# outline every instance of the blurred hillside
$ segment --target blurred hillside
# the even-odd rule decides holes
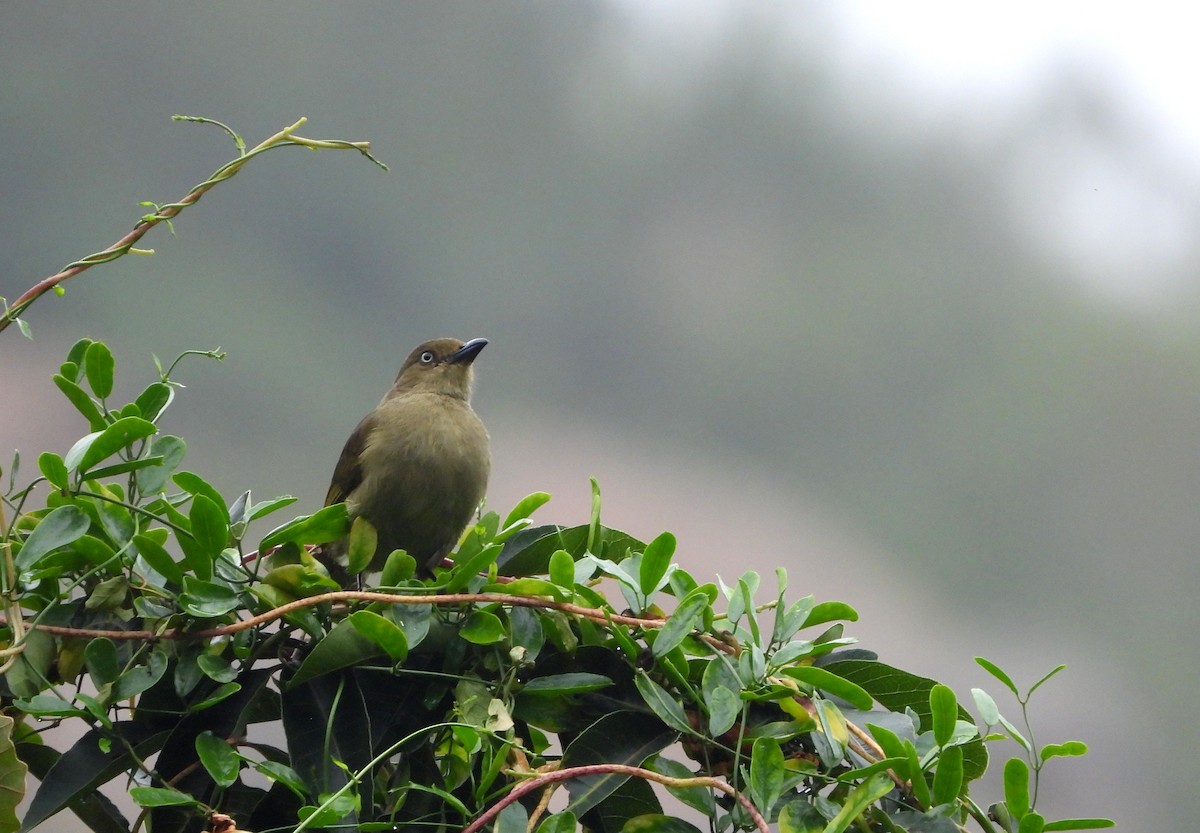
[[[389,175],[349,153],[270,153],[183,214],[176,233],[146,240],[159,254],[97,269],[32,309],[33,343],[10,331],[0,347],[0,449],[65,450],[83,428],[64,421],[49,375],[79,335],[106,339],[129,391],[150,378],[150,356],[222,345],[226,363],[190,362],[169,428],[190,439],[190,465],[227,490],[300,494],[302,512],[318,505],[343,437],[386,388],[407,349],[431,335],[488,336],[476,403],[492,430],[497,464],[489,501],[502,508],[533,488],[556,491],[545,520],[581,521],[588,475],[600,474],[610,523],[647,537],[669,527],[681,537],[681,556],[712,570],[790,568],[792,584],[860,607],[865,646],[921,658],[910,665],[965,689],[989,683],[969,659],[981,652],[1030,681],[1060,661],[1071,665],[1034,719],[1042,740],[1089,740],[1094,753],[1051,772],[1052,814],[1111,815],[1129,829],[1186,829],[1200,807],[1185,773],[1200,733],[1174,717],[1197,660],[1198,421],[1197,252],[1191,242],[1135,265],[1115,255],[1116,234],[1087,239],[1083,216],[1120,214],[1124,195],[1165,193],[1183,227],[1194,227],[1200,192],[1192,169],[1160,156],[1159,140],[1105,75],[1068,61],[1048,68],[1036,91],[1001,108],[935,107],[879,71],[846,73],[835,5],[783,17],[783,6],[751,4],[702,40],[650,27],[615,4],[146,4],[96,3],[70,10],[19,1],[0,9],[0,194],[8,257],[0,292],[10,299],[69,260],[107,245],[136,221],[139,200],[172,201],[233,155],[231,143],[212,128],[171,123],[172,112],[208,116],[236,127],[252,144],[306,114],[305,136],[371,140]],[[1152,290],[1104,294],[1112,283]]]

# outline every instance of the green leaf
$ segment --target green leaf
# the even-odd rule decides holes
[[[934,806],[952,803],[956,800],[961,790],[963,782],[963,751],[961,746],[952,746],[943,748],[938,758],[937,768],[934,774],[932,793]]]
[[[1060,664],[1032,685],[1027,693],[1027,697],[1029,697],[1043,684],[1067,667],[1065,664]]]
[[[935,741],[940,746],[944,746],[950,742],[954,732],[958,715],[958,705],[956,697],[952,689],[942,684],[936,684],[930,691],[929,698],[933,732]]]
[[[98,689],[115,681],[119,675],[120,669],[117,656],[116,646],[110,639],[101,637],[91,639],[85,649],[85,661],[88,673],[93,683]]]
[[[995,664],[982,657],[975,657],[976,663],[1007,687],[1016,697],[1020,697],[1018,690],[1015,684],[1007,674]]]
[[[196,494],[193,499],[189,515],[192,536],[209,562],[214,561],[223,549],[227,546],[229,530],[227,513],[223,506],[213,502],[206,494]]]
[[[94,394],[103,400],[112,394],[115,363],[111,351],[103,342],[96,341],[89,345],[84,356],[84,369],[88,383]]]
[[[226,585],[189,576],[183,576],[183,591],[180,600],[185,611],[194,616],[202,618],[209,618],[221,616],[241,606],[241,599],[238,592]]]
[[[393,663],[402,663],[408,655],[408,643],[404,631],[393,621],[371,611],[361,610],[353,613],[347,617],[355,629],[385,651]]]
[[[162,457],[162,462],[139,472],[137,482],[140,491],[144,494],[154,494],[163,490],[170,476],[182,461],[186,453],[186,442],[177,436],[160,434],[155,436],[150,445],[150,457]]]
[[[676,731],[690,735],[694,733],[682,707],[670,694],[657,683],[642,669],[638,669],[635,679],[635,684],[643,699],[655,714],[669,726]]]
[[[1020,820],[1017,833],[1043,833],[1045,822],[1042,816],[1036,812],[1030,811],[1021,817]]]
[[[972,688],[971,690],[974,701],[981,718],[986,725],[993,726],[999,724],[1000,720],[1000,713],[994,699],[984,690],[977,688]]]
[[[102,479],[130,472],[159,466],[163,462],[163,457],[152,456],[129,460],[89,471],[88,477],[92,479]]]
[[[858,620],[858,615],[855,609],[846,603],[834,601],[818,603],[811,609],[802,627],[807,628],[833,621],[847,621],[854,622]]]
[[[546,816],[536,829],[536,833],[574,833],[578,828],[578,818],[572,813],[566,811]]]
[[[157,433],[157,427],[152,423],[139,417],[123,417],[99,432],[88,436],[76,443],[69,452],[65,461],[69,468],[76,470],[82,476],[86,476],[93,467],[136,442]]]
[[[891,791],[893,784],[887,776],[881,773],[877,773],[854,789],[846,798],[840,810],[825,828],[824,833],[844,833],[859,815],[863,813],[871,804]]]
[[[754,803],[763,813],[768,814],[781,795],[785,781],[784,758],[778,741],[768,737],[761,737],[753,742],[750,766],[750,792]]]
[[[712,818],[716,816],[716,802],[711,790],[702,786],[680,787],[667,786],[667,790],[676,798],[686,805],[699,812],[705,817]],[[672,778],[681,779],[695,777],[695,773],[679,762],[657,754],[644,765],[653,771]]]
[[[643,712],[619,711],[604,715],[578,734],[564,750],[561,765],[565,768],[609,763],[639,766],[652,755],[661,751],[676,739],[676,733],[666,728],[654,717]],[[629,778],[627,774],[604,773],[573,779],[566,784],[570,799],[566,808],[579,817],[599,806],[622,803],[616,795]],[[661,808],[640,808],[634,815],[643,812],[661,811]]]
[[[272,499],[259,502],[252,505],[248,510],[246,520],[251,521],[258,519],[296,502],[298,498],[289,495],[285,495]]]
[[[71,543],[86,533],[91,525],[90,519],[82,509],[73,505],[64,505],[53,510],[40,520],[16,557],[15,562],[19,569],[26,570],[31,568],[46,554]]]
[[[197,498],[201,496],[205,497],[218,507],[226,522],[230,519],[227,506],[223,497],[217,489],[200,476],[192,472],[183,471],[175,474],[171,478],[181,489]]]
[[[1003,778],[1005,802],[1010,813],[1015,819],[1021,819],[1030,811],[1029,776],[1029,767],[1023,759],[1013,757],[1006,762],[1003,772]]]
[[[1048,744],[1041,749],[1040,754],[1040,758],[1043,762],[1054,757],[1058,757],[1081,756],[1087,754],[1088,748],[1085,743],[1078,741],[1068,741],[1061,744]]]
[[[39,469],[51,485],[61,490],[69,489],[69,473],[65,464],[60,456],[51,452],[43,452],[38,458]]]
[[[348,619],[340,622],[322,639],[313,647],[287,685],[287,689],[293,689],[300,684],[326,674],[358,663],[379,655],[383,652],[380,646],[359,631],[352,622]]]
[[[718,655],[708,662],[702,677],[702,691],[705,705],[708,711],[708,725],[710,734],[718,738],[732,727],[742,710],[742,703],[739,696],[741,685],[736,673],[723,656]]]
[[[534,492],[520,500],[509,513],[501,526],[501,530],[507,530],[520,520],[529,518],[531,514],[551,499],[551,495],[545,492]]]
[[[18,757],[13,739],[14,719],[7,715],[0,715],[0,829],[6,832],[18,830],[20,822],[15,811],[25,795],[28,766]]]
[[[198,801],[190,795],[171,788],[147,787],[131,787],[128,792],[131,799],[139,806],[148,808],[169,806],[200,805]]]
[[[348,535],[350,523],[345,503],[338,503],[326,507],[311,515],[301,516],[274,529],[262,539],[259,549],[264,551],[289,541],[300,545],[328,543]]]
[[[648,600],[663,584],[676,548],[676,538],[669,532],[663,532],[648,544],[641,558],[638,580],[641,592]]]
[[[825,669],[813,666],[790,666],[780,670],[783,674],[820,690],[841,698],[862,710],[869,710],[874,702],[871,694],[859,685]]]
[[[693,631],[703,613],[709,606],[709,600],[706,593],[698,589],[683,599],[654,638],[652,653],[657,658],[661,658],[683,642]],[[645,560],[643,560],[642,579],[646,578]]]
[[[809,802],[802,800],[795,800],[785,805],[780,812],[778,820],[779,833],[822,833],[826,828],[826,820]]]
[[[183,571],[162,545],[152,538],[144,534],[134,534],[133,543],[138,553],[147,564],[169,582],[179,585],[183,580]]]
[[[156,422],[171,402],[175,393],[172,387],[160,382],[155,382],[148,385],[136,399],[135,403],[144,419]]]
[[[1075,819],[1066,819],[1045,823],[1042,829],[1048,833],[1055,831],[1086,830],[1112,828],[1116,826],[1115,822],[1109,819],[1099,818],[1079,818]]]
[[[469,617],[459,632],[460,637],[469,642],[480,645],[489,645],[504,641],[507,635],[502,621],[495,614],[485,610],[476,610]]]
[[[525,808],[517,801],[505,807],[498,815],[491,829],[493,833],[527,833],[528,819],[528,814]]]
[[[240,768],[240,759],[233,747],[223,739],[216,736],[210,731],[206,730],[196,736],[194,743],[197,754],[205,769],[219,787],[228,787],[237,781]]]
[[[80,414],[87,420],[90,430],[94,432],[100,432],[107,424],[100,410],[90,396],[75,382],[60,374],[56,374],[52,379],[55,384],[68,399]]]
[[[169,664],[166,654],[161,651],[154,651],[149,656],[144,664],[133,666],[126,670],[113,685],[112,694],[114,701],[127,700],[153,687],[164,676]]]
[[[570,673],[557,674],[534,678],[524,685],[521,690],[522,694],[541,695],[546,696],[583,693],[603,689],[613,685],[613,680],[606,676],[588,672],[574,672]]]
[[[353,519],[351,524],[347,556],[347,572],[351,575],[357,575],[368,568],[375,554],[378,541],[377,529],[364,517],[360,516]]]

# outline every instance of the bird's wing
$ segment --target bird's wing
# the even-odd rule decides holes
[[[365,417],[352,432],[343,449],[334,471],[325,501],[326,506],[345,501],[363,479],[361,459],[368,438],[375,426],[376,420],[374,412]]]

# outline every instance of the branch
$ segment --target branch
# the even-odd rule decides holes
[[[143,216],[134,228],[108,247],[69,264],[56,274],[46,277],[27,290],[0,314],[0,332],[15,322],[28,334],[19,317],[31,304],[51,289],[61,293],[61,284],[95,265],[113,261],[129,253],[152,254],[153,250],[134,249],[134,245],[152,228],[164,221],[168,223],[186,207],[196,203],[209,189],[237,174],[249,159],[274,148],[289,146],[301,146],[315,149],[356,150],[386,171],[388,167],[370,154],[370,142],[352,142],[340,140],[316,140],[294,135],[295,131],[307,122],[306,116],[270,137],[247,152],[242,138],[225,125],[210,119],[176,115],[172,119],[215,125],[232,135],[239,149],[239,156],[218,169],[205,181],[197,185],[177,202],[155,207],[155,212]]]

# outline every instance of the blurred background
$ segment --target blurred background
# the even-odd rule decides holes
[[[164,426],[189,440],[188,464],[227,492],[298,495],[297,513],[317,509],[344,437],[388,387],[404,354],[430,336],[487,337],[474,402],[493,433],[494,475],[488,502],[502,512],[533,489],[554,493],[540,520],[584,523],[591,475],[601,480],[605,522],[647,540],[666,528],[679,536],[678,556],[697,577],[788,568],[792,594],[848,601],[863,615],[850,631],[885,660],[954,685],[962,700],[981,685],[1015,718],[1020,711],[971,659],[982,653],[1027,686],[1059,662],[1069,667],[1032,701],[1037,741],[1087,740],[1088,757],[1051,763],[1040,808],[1048,816],[1111,816],[1129,830],[1187,830],[1200,812],[1193,752],[1200,734],[1180,713],[1196,677],[1200,454],[1200,246],[1200,108],[1193,93],[1200,62],[1178,8],[1155,2],[1119,12],[1088,4],[822,3],[637,0],[477,3],[48,4],[11,0],[0,9],[0,224],[8,251],[0,292],[10,300],[69,261],[109,245],[137,221],[140,201],[173,202],[235,153],[218,129],[170,121],[175,112],[229,123],[252,145],[304,115],[306,137],[369,140],[390,174],[347,152],[272,151],[146,240],[158,253],[94,269],[29,310],[33,342],[12,329],[0,338],[0,460],[21,449],[26,481],[41,450],[64,452],[83,431],[49,378],[81,335],[106,340],[118,357],[118,394],[133,395],[155,377],[151,357],[222,346],[226,361],[188,360],[175,375],[186,384]]]

